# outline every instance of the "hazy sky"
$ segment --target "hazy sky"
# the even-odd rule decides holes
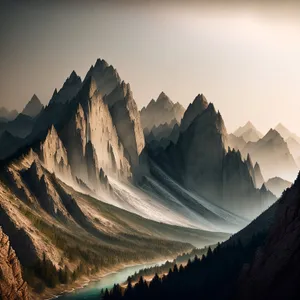
[[[117,69],[122,79],[130,83],[137,103],[140,108],[158,95],[163,90],[174,102],[178,101],[186,107],[198,93],[202,93],[220,110],[229,132],[250,119],[263,132],[280,121],[293,131],[300,135],[300,8],[296,0],[283,5],[275,1],[264,1],[264,5],[254,1],[213,2],[215,5],[184,1],[159,3],[154,1],[146,1],[143,5],[128,1],[33,1],[12,1],[0,0],[0,106],[21,109],[35,92],[45,105],[49,100],[55,87],[60,88],[73,69],[82,77],[98,57],[103,58]]]

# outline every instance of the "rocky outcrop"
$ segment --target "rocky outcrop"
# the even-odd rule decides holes
[[[28,300],[29,296],[26,282],[23,279],[21,266],[15,252],[10,244],[9,238],[3,232],[0,226],[0,298],[8,300]]]
[[[147,129],[151,131],[155,125],[156,128],[163,124],[171,124],[175,119],[177,123],[180,124],[182,118],[185,110],[178,102],[174,104],[167,95],[162,91],[156,100],[152,99],[147,106],[142,108],[141,113],[141,118],[143,129]]]
[[[34,94],[31,99],[27,104],[24,109],[23,108],[22,114],[29,116],[33,118],[37,116],[41,111],[43,108],[43,106],[40,101],[38,97]]]

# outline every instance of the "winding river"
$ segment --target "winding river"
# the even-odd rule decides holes
[[[127,280],[128,276],[132,275],[140,270],[145,268],[150,267],[157,265],[162,265],[167,260],[154,263],[138,264],[140,265],[129,266],[115,272],[107,274],[97,281],[92,282],[83,288],[77,289],[72,292],[57,296],[56,299],[63,300],[82,300],[86,299],[91,300],[100,300],[100,293],[102,289],[109,289],[113,287],[113,285],[118,283],[121,284]]]

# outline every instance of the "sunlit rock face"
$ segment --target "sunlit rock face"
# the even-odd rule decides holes
[[[122,179],[131,179],[134,170],[139,164],[139,156],[144,147],[145,142],[138,109],[128,83],[121,81],[117,71],[103,60],[98,59],[96,63],[88,72],[83,83],[74,71],[66,81],[62,89],[52,97],[48,111],[63,104],[64,113],[49,130],[46,138],[41,145],[41,156],[46,168],[53,172],[58,173],[73,180],[80,179],[94,189],[99,183],[99,173],[101,167],[105,174]],[[75,97],[70,99],[70,94]]]
[[[68,159],[67,151],[58,135],[56,130],[54,126],[52,126],[40,148],[41,152],[41,158],[45,165],[49,171],[53,172],[70,177],[71,175],[69,166]]]
[[[22,271],[20,263],[12,247],[11,247],[9,239],[6,234],[4,234],[0,226],[0,274],[1,272],[0,281],[0,298],[8,300],[28,300],[29,296],[27,286],[22,277]]]
[[[176,120],[176,123],[180,124],[182,118],[185,110],[183,106],[177,102],[178,103],[173,103],[167,95],[162,91],[156,100],[152,99],[147,106],[141,109],[141,118],[143,129],[148,129],[150,132],[154,127],[158,127],[161,125],[166,124],[170,124],[174,120]]]
[[[97,88],[96,82],[91,76],[90,79],[86,80],[73,104],[70,107],[70,114],[69,119],[61,128],[57,136],[52,128],[43,145],[43,160],[47,168],[51,170],[58,170],[55,166],[59,163],[60,170],[65,165],[69,166],[73,177],[80,178],[94,188],[96,187],[98,181],[100,167],[108,174],[124,178],[131,178],[131,167],[123,146],[120,140],[108,106],[103,100],[101,94]],[[45,153],[53,153],[51,155]]]
[[[129,84],[126,84],[124,81],[119,84],[115,88],[110,95],[105,98],[105,101],[109,107],[113,121],[117,131],[118,136],[128,154],[130,161],[131,165],[135,168],[139,165],[139,156],[145,145],[144,136],[141,123],[140,116],[137,106],[133,98],[133,95]]]

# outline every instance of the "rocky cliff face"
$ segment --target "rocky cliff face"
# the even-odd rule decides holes
[[[10,300],[28,300],[29,296],[27,286],[22,277],[22,271],[20,263],[12,247],[11,247],[9,239],[6,234],[4,234],[0,226],[0,298]]]
[[[129,85],[123,81],[119,84],[118,84],[111,94],[104,98],[107,104],[111,113],[112,118],[117,131],[118,136],[123,145],[125,150],[129,156],[130,162],[133,168],[137,167],[139,163],[139,156],[145,145],[144,136],[141,123],[140,116],[137,106],[133,98],[133,95]]]
[[[73,178],[77,177],[85,182],[93,189],[97,189],[100,167],[104,170],[105,174],[121,177],[125,179],[131,177],[131,166],[121,139],[118,134],[117,129],[108,106],[103,100],[100,92],[98,91],[96,82],[91,76],[90,79],[85,81],[77,96],[70,105],[69,111],[63,124],[57,133],[54,127],[51,128],[43,144],[41,149],[43,161],[48,169],[54,171],[64,177]],[[128,135],[133,135],[133,121],[131,131]],[[136,152],[136,162],[139,154]],[[135,149],[135,143],[131,146]],[[128,143],[133,141],[126,140]]]
[[[15,150],[17,148],[22,144],[22,139],[13,135],[9,132],[5,130],[0,136],[0,146],[1,144],[0,151],[0,159],[3,159],[7,157],[12,154]]]
[[[263,184],[265,182],[261,172],[261,170],[259,165],[256,161],[254,168],[254,172],[256,187],[260,189]]]
[[[165,123],[170,124],[174,118],[179,125],[182,119],[185,109],[178,102],[174,104],[167,95],[162,91],[156,100],[152,99],[147,106],[142,108],[141,113],[141,117],[142,125],[144,129],[148,129],[150,131],[154,126],[157,127]]]

